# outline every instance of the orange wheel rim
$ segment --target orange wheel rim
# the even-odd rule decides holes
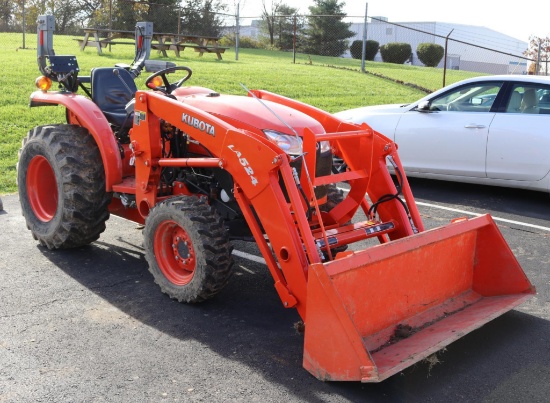
[[[191,281],[194,275],[196,266],[196,255],[189,234],[178,224],[173,221],[165,221],[160,224],[155,232],[154,239],[154,250],[158,265],[165,277],[172,283],[176,285],[186,285]]]
[[[57,210],[58,198],[57,182],[54,171],[46,158],[42,156],[34,156],[31,160],[27,168],[26,183],[26,189],[30,205],[36,217],[43,222],[49,222],[54,216]]]

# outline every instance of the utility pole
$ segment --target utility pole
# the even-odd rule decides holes
[[[443,79],[442,88],[445,87],[446,83],[447,60],[448,42],[450,36],[454,30],[453,28],[446,37],[445,40],[444,59]]]
[[[537,59],[535,74],[535,75],[539,75],[540,71],[541,52],[542,39],[539,38],[538,52]]]
[[[368,3],[366,3],[365,11],[364,24],[363,36],[362,47],[362,55],[361,72],[364,73],[365,71],[365,65],[366,51],[367,31],[367,23],[368,7]]]
[[[26,25],[26,11],[25,0],[23,0],[22,6],[23,8],[22,13],[22,17],[23,19],[22,24],[23,38],[22,49],[25,49],[26,47],[25,41]]]
[[[240,18],[240,3],[237,3],[236,23],[236,27],[235,46],[235,51],[236,53],[235,60],[238,60],[239,48],[239,40],[240,22],[239,24]]]
[[[293,20],[293,64],[297,63],[296,62],[296,47],[297,23],[297,17],[298,16],[294,15]]]

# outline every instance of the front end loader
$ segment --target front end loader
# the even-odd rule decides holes
[[[34,127],[23,141],[18,166],[18,182],[23,214],[35,239],[52,250],[85,245],[100,237],[110,213],[144,224],[144,248],[150,271],[164,293],[182,302],[196,303],[217,295],[229,281],[233,267],[231,239],[254,241],[259,246],[283,306],[296,309],[304,322],[303,366],[320,380],[378,382],[392,376],[531,298],[536,292],[489,214],[475,219],[458,219],[437,229],[425,230],[398,155],[396,144],[367,125],[353,125],[312,106],[264,90],[247,90],[247,96],[223,95],[207,88],[181,86],[192,76],[188,67],[170,67],[154,73],[146,81],[147,90],[138,90],[126,68],[92,69],[91,78],[80,79],[75,68],[58,75],[52,65],[47,68],[50,78],[61,80],[58,92],[43,88],[31,95],[31,106],[59,105],[67,109],[67,124]],[[335,173],[331,168],[335,155],[348,168]],[[395,167],[395,178],[387,171],[387,160]],[[183,73],[184,77],[171,83],[169,76]],[[83,96],[75,92],[91,83]]]

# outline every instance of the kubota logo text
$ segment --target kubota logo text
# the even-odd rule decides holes
[[[185,113],[182,113],[182,122],[183,122],[194,128],[204,132],[212,136],[215,136],[215,127],[195,117],[189,115]]]

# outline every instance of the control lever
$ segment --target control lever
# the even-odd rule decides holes
[[[118,77],[128,91],[131,97],[133,98],[135,94],[134,93],[127,84],[122,77],[121,77],[118,69],[113,69],[113,74]]]

